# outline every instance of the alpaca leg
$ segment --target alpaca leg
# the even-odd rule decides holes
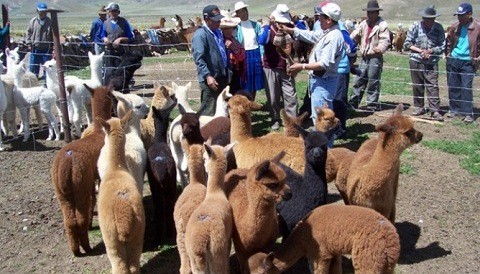
[[[36,105],[35,107],[34,105],[34,109],[38,125],[38,128],[39,130],[43,129],[43,120],[42,113],[41,109],[39,105]]]
[[[338,256],[334,256],[331,260],[330,264],[330,268],[329,273],[336,274],[336,273],[340,274],[343,273],[342,266],[342,256],[340,255]]]
[[[80,256],[81,254],[78,240],[77,235],[77,227],[74,209],[71,203],[70,202],[60,201],[64,222],[65,231],[67,236],[68,242],[71,250],[75,256]]]
[[[2,132],[0,132],[0,151],[4,151],[3,144]],[[0,116],[1,119],[0,120],[2,120],[2,129],[3,127],[3,113],[1,113]]]
[[[389,221],[393,224],[395,224],[396,207],[395,202],[394,203],[392,209],[389,216]]]
[[[46,118],[48,123],[49,133],[47,140],[53,140],[54,135],[55,135],[55,139],[57,142],[60,138],[60,133],[59,131],[57,122],[55,117],[52,112],[47,110],[42,110],[44,111],[43,113]]]
[[[313,262],[313,273],[316,274],[328,274],[329,272],[330,264],[331,260],[327,259],[318,259],[318,260]],[[335,274],[337,274],[336,272]]]
[[[181,263],[180,268],[180,274],[189,274],[191,273],[190,262],[186,249],[185,244],[185,235],[184,231],[179,231],[181,230],[177,229],[177,238],[176,236],[177,247],[179,254]],[[187,224],[183,224],[184,220],[177,220],[182,223],[178,225],[181,226],[185,227],[186,225]]]
[[[117,243],[112,246],[108,245],[108,247],[106,242],[107,255],[110,261],[112,268],[112,274],[123,273],[129,273],[128,269],[127,260],[127,255],[126,248],[124,244]],[[109,243],[112,244],[114,243]]]
[[[81,101],[75,100],[73,103],[73,115],[72,119],[75,129],[75,135],[80,138],[81,136],[81,126],[82,108]]]
[[[59,120],[60,124],[60,133],[63,133],[64,132],[63,115],[59,101],[57,99],[56,103],[56,107]]]
[[[24,118],[22,116],[22,111],[19,107],[19,111],[21,115],[21,121],[19,129],[17,130],[17,134],[21,134],[24,133],[24,124],[23,122]],[[26,109],[27,116],[29,119],[30,115],[30,107],[25,107]]]
[[[19,109],[21,115],[23,130],[24,137],[23,138],[23,142],[27,142],[29,138],[30,132],[29,126],[30,128],[29,119],[29,109],[24,107]]]
[[[92,114],[92,110],[91,99],[89,98],[84,100],[84,104],[86,112],[86,114],[87,124],[90,125],[93,121]]]

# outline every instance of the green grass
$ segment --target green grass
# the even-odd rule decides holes
[[[385,57],[384,66],[389,67],[383,69],[382,75],[382,79],[381,90],[382,94],[403,95],[412,95],[412,88],[410,84],[405,84],[411,82],[411,78],[409,70],[409,59],[407,55],[402,55],[390,54]]]
[[[476,131],[472,133],[472,138],[469,140],[460,141],[446,140],[436,140],[424,141],[423,145],[432,149],[440,150],[451,154],[458,155],[462,155],[463,157],[460,162],[460,166],[465,169],[471,173],[476,175],[480,175],[480,132]]]
[[[400,173],[402,174],[411,176],[416,174],[416,170],[414,168],[410,163],[411,161],[415,159],[415,155],[410,152],[409,150],[405,150],[402,154],[400,158],[401,162],[400,169]]]

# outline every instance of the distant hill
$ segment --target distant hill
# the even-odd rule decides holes
[[[203,7],[214,2],[201,0],[196,1],[188,0],[118,0],[122,15],[129,19],[134,26],[143,28],[153,24],[157,24],[161,16],[169,18],[176,14],[186,17],[192,17],[200,15]],[[434,4],[442,15],[437,19],[444,24],[449,24],[457,19],[452,15],[461,1],[443,0],[378,0],[382,10],[380,15],[393,24],[401,22],[407,24],[420,19],[417,13],[419,9],[425,8],[427,4]],[[52,8],[63,10],[66,12],[59,14],[59,23],[61,28],[72,29],[79,28],[88,29],[91,21],[95,17],[101,1],[87,0],[54,0],[45,2]],[[307,0],[303,1],[293,0],[277,1],[265,0],[243,1],[248,4],[252,19],[261,18],[270,14],[278,3],[286,3],[290,8],[292,13],[312,15],[314,6],[319,4],[321,0]],[[10,14],[13,29],[24,30],[29,19],[35,15],[35,6],[37,1],[25,0],[10,0],[8,4],[10,9]],[[334,2],[339,4],[342,9],[342,18],[359,18],[366,15],[362,9],[366,7],[367,0],[338,0]],[[216,1],[221,9],[232,9],[236,0]],[[474,14],[480,14],[480,4],[474,4]],[[172,21],[167,20],[168,24],[173,27]]]

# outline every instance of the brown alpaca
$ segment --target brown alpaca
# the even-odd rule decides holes
[[[348,204],[354,205],[358,205],[374,209],[390,220],[393,224],[395,221],[395,202],[397,194],[398,183],[400,164],[400,155],[408,147],[421,141],[423,134],[415,129],[412,120],[408,117],[402,116],[403,106],[401,103],[397,107],[393,115],[383,124],[376,127],[379,132],[378,138],[367,140],[359,149],[355,155],[350,166],[346,183],[346,196],[348,200]],[[368,144],[373,141],[377,144]]]
[[[204,201],[195,210],[192,214],[186,226],[185,239],[185,245],[190,262],[192,273],[206,273],[225,274],[229,273],[229,259],[233,221],[232,210],[224,190],[225,176],[227,165],[226,155],[235,143],[225,147],[204,145],[205,151],[204,155],[205,161],[205,169],[208,175],[207,190]]]
[[[88,228],[91,226],[95,201],[95,191],[94,182],[98,178],[97,165],[97,161],[99,157],[100,151],[104,144],[104,134],[98,121],[94,121],[91,134],[82,139],[76,140],[64,146],[54,157],[51,172],[52,183],[54,187],[56,196],[62,210],[65,228],[70,248],[76,257],[81,255],[80,245],[86,253],[91,250],[88,238]],[[111,118],[112,98],[111,87],[101,87],[93,89],[85,85],[92,95],[92,109],[93,117],[99,117],[105,120]]]
[[[316,117],[315,126],[315,130],[323,132],[326,132],[335,127],[340,123],[339,119],[335,117],[335,114],[333,110],[329,109],[327,104],[323,104],[322,108],[318,107],[315,107],[315,111],[317,115]]]
[[[145,226],[145,215],[143,205],[142,196],[138,188],[135,180],[128,170],[125,154],[125,148],[126,138],[125,133],[128,129],[132,113],[130,110],[121,120],[117,118],[113,118],[107,121],[100,118],[95,118],[101,123],[106,134],[105,141],[109,148],[107,169],[100,185],[98,201],[98,210],[99,224],[109,260],[111,264],[113,274],[120,273],[140,273],[140,259],[142,251]]]
[[[206,184],[205,171],[203,159],[203,146],[201,145],[195,144],[188,147],[187,152],[188,156],[189,176],[189,184],[185,187],[175,203],[174,214],[175,225],[177,233],[176,239],[178,252],[179,252],[181,265],[180,270],[180,274],[187,274],[191,273],[189,258],[185,246],[185,231],[188,220],[195,209],[199,206],[206,196]]]
[[[309,112],[305,112],[301,115],[297,117],[290,117],[286,112],[284,109],[280,109],[280,114],[284,128],[284,135],[288,137],[299,137],[300,135],[296,129],[294,125],[301,126],[303,122],[307,117]]]
[[[284,243],[274,252],[267,255],[263,253],[256,254],[249,259],[249,267],[252,274],[259,274],[264,273],[275,274],[284,272],[303,256],[307,257],[311,264],[315,274],[330,273],[342,273],[341,254],[351,254],[355,273],[370,273],[381,274],[394,273],[394,268],[400,256],[400,240],[395,228],[388,220],[378,213],[371,209],[355,206],[350,206],[334,204],[317,207],[305,220],[299,223]]]
[[[286,173],[276,163],[278,159],[271,161],[263,161],[249,169],[241,169],[233,170],[227,174],[225,179],[227,187],[226,191],[232,208],[234,220],[233,241],[236,255],[243,273],[245,274],[247,259],[256,252],[268,252],[273,246],[276,240],[279,236],[279,228],[277,214],[275,206],[283,198],[288,200],[291,196],[291,192],[285,181],[286,177]]]
[[[176,102],[172,99],[168,88],[156,82],[155,85],[155,91],[150,105],[150,109],[148,114],[146,118],[140,121],[141,133],[141,138],[144,144],[146,152],[154,142],[155,130],[155,125],[153,115],[152,106],[155,106],[156,110],[161,110],[166,109]]]
[[[355,152],[349,149],[342,147],[337,147],[333,148],[329,148],[327,153],[326,174],[327,182],[330,183],[337,179],[337,175],[343,163],[348,159],[352,159]],[[345,165],[345,167],[349,168],[349,165]]]
[[[286,153],[281,162],[288,166],[298,173],[303,174],[305,164],[304,147],[303,140],[299,138],[289,137],[279,134],[270,134],[259,137],[252,137],[251,120],[251,110],[257,110],[261,109],[261,105],[251,101],[242,95],[234,95],[228,102],[231,124],[231,142],[237,141],[238,143],[234,149],[236,161],[239,168],[249,168],[259,162],[271,159],[283,151]]]

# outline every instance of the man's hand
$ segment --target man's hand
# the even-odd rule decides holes
[[[373,49],[374,53],[379,54],[383,53],[382,52],[382,50],[378,47],[376,47]]]
[[[230,40],[226,40],[225,43],[226,48],[229,49],[232,43]]]
[[[214,91],[217,91],[218,89],[218,84],[214,77],[213,77],[209,75],[209,76],[206,77],[207,86]]]
[[[118,48],[120,45],[123,39],[122,37],[118,38],[112,43],[114,44],[112,44],[114,48]]]

